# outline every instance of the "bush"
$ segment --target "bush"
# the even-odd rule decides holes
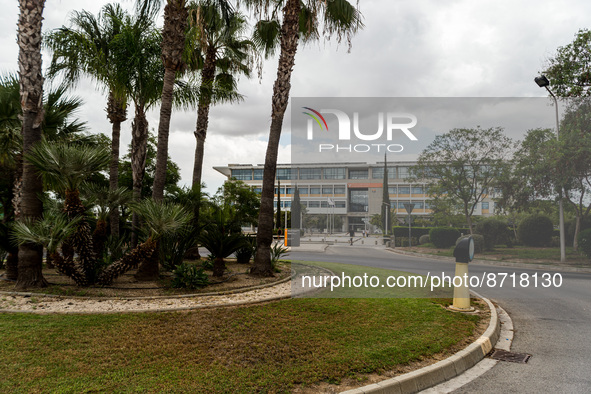
[[[475,254],[479,254],[483,252],[484,250],[484,243],[485,245],[484,237],[480,234],[474,234],[472,235],[474,242],[474,248]],[[469,236],[469,235],[459,237],[456,241],[456,246],[462,239],[470,237]]]
[[[430,241],[438,248],[448,248],[454,245],[456,240],[460,237],[460,233],[457,229],[453,228],[445,227],[439,227],[437,228],[432,228],[429,233]]]
[[[282,256],[288,253],[289,253],[289,249],[285,248],[282,243],[277,243],[272,246],[270,251],[271,255],[271,263],[272,267],[275,272],[279,272],[279,269],[277,268],[277,264]]]
[[[527,246],[546,246],[550,245],[553,232],[553,226],[551,221],[547,216],[536,214],[524,218],[520,223],[517,230],[520,241]]]
[[[430,239],[428,234],[426,234],[421,236],[420,236],[419,240],[419,244],[422,245],[423,245],[430,242]]]
[[[591,259],[591,229],[587,229],[579,233],[578,238],[578,244],[581,251],[590,259]]]
[[[484,248],[489,251],[494,249],[494,246],[500,244],[511,244],[507,224],[501,220],[493,218],[488,218],[478,222],[476,226],[476,233],[482,235],[484,238]]]
[[[574,218],[565,222],[565,236],[568,244],[574,240],[576,224],[576,218]],[[580,232],[591,228],[591,217],[588,216],[581,219],[580,228]],[[553,235],[559,235],[559,230],[556,230],[558,233]]]
[[[207,274],[204,272],[203,268],[198,268],[197,266],[183,262],[173,272],[173,279],[170,285],[174,288],[180,288],[195,289],[203,287],[207,285],[209,281]]]
[[[203,269],[209,270],[213,270],[214,264],[214,260],[215,260],[214,256],[210,254],[206,259],[202,261],[201,265]]]
[[[424,235],[428,235],[432,227],[411,227],[411,236],[414,238],[418,238]],[[408,237],[409,231],[408,226],[395,226],[392,228],[392,232],[395,237]]]
[[[245,236],[246,241],[244,246],[239,249],[234,253],[237,259],[237,263],[242,264],[248,264],[251,258],[254,254],[255,247],[256,243],[256,238],[249,236]]]
[[[394,245],[397,247],[408,247],[409,245],[408,237],[395,237]],[[419,244],[418,238],[412,237],[411,239],[412,245],[416,246],[417,245]]]

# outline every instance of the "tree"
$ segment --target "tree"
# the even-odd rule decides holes
[[[258,12],[260,17],[255,28],[255,42],[269,54],[273,53],[274,49],[279,41],[280,52],[276,78],[273,89],[271,121],[264,167],[258,230],[257,237],[257,252],[251,273],[260,276],[273,276],[270,252],[270,247],[273,240],[273,213],[274,187],[278,150],[285,112],[287,107],[291,85],[291,76],[295,60],[300,34],[303,40],[311,40],[320,37],[318,26],[322,19],[324,26],[322,32],[330,38],[335,33],[339,41],[345,36],[349,44],[353,35],[362,25],[360,12],[346,0],[325,1],[311,0],[288,0],[273,2],[266,0],[245,0],[246,5]],[[262,19],[265,12],[271,12],[272,18]],[[281,23],[278,18],[280,7],[283,7]]]
[[[389,196],[388,183],[388,175],[387,162],[386,155],[384,155],[385,162],[384,163],[383,188],[382,204],[381,209],[381,217],[384,222],[381,227],[384,229],[384,235],[388,235],[390,231],[389,227],[393,227],[391,212],[391,205]]]
[[[238,180],[233,179],[225,182],[223,186],[219,188],[216,194],[215,198],[217,205],[229,205],[234,207],[233,212],[233,221],[238,226],[237,230],[240,231],[240,226],[245,224],[249,225],[256,226],[257,222],[260,204],[260,198],[258,193],[254,191],[254,188],[247,185],[243,182]]]
[[[295,187],[294,196],[291,206],[292,224],[291,229],[301,229],[301,219],[302,209],[298,186],[297,188],[297,184]]]
[[[86,209],[80,197],[80,187],[90,174],[106,169],[109,163],[110,157],[109,152],[101,147],[78,145],[70,143],[50,143],[44,141],[35,146],[24,158],[34,165],[46,184],[52,189],[65,194],[64,210],[70,220],[77,220],[76,231],[65,242],[80,258],[80,267],[75,266],[73,260],[67,259],[63,262],[64,266],[56,265],[57,269],[64,273],[75,272],[75,277],[80,278],[79,285],[94,284],[98,276],[100,267],[97,262],[90,225],[86,219]]]
[[[123,83],[120,79],[123,74],[115,69],[123,64],[123,59],[113,58],[119,53],[110,49],[115,37],[120,33],[125,20],[126,15],[119,5],[106,4],[96,17],[87,11],[73,12],[70,18],[71,27],[62,27],[54,30],[47,36],[46,45],[54,52],[48,72],[48,77],[53,78],[60,74],[64,76],[64,83],[73,87],[83,74],[89,76],[104,86],[108,93],[107,108],[107,117],[112,124],[112,130],[111,159],[109,171],[109,189],[114,192],[118,187],[119,150],[121,123],[127,119],[127,97],[123,88]],[[116,206],[110,213],[111,232],[114,237],[119,237],[119,210]],[[149,17],[148,13],[143,16]]]
[[[182,73],[185,68],[183,57],[188,18],[188,13],[185,0],[167,0],[164,10],[164,24],[162,34],[162,42],[161,46],[164,69],[163,83],[161,93],[161,103],[158,133],[158,141],[155,173],[152,197],[157,201],[162,201],[164,194],[164,188],[167,168],[168,152],[168,141],[173,100],[173,95],[176,77],[178,73]]]
[[[512,140],[505,136],[501,128],[495,128],[483,129],[478,127],[474,129],[454,129],[443,135],[438,135],[435,139],[419,156],[417,166],[413,168],[414,176],[427,182],[428,192],[433,197],[437,196],[454,204],[460,205],[472,235],[473,231],[472,216],[477,204],[493,189],[498,179],[511,167],[508,160],[512,151]]]
[[[589,198],[591,190],[591,98],[570,100],[561,124],[558,148],[559,152],[557,167],[561,169],[561,179],[565,197],[575,210],[575,229],[573,241],[573,249],[578,250],[578,235],[581,229],[582,222],[588,217],[591,210],[591,205]]]
[[[238,13],[234,12],[226,19],[219,4],[203,0],[190,6],[190,16],[191,28],[189,34],[192,54],[189,65],[194,69],[201,68],[201,81],[195,134],[196,145],[192,184],[195,188],[201,184],[204,147],[208,126],[210,105],[221,102],[236,102],[242,100],[242,96],[236,92],[236,85],[235,74],[242,74],[249,77],[254,47],[254,42],[241,37],[247,26],[246,18]]]
[[[591,96],[591,31],[582,28],[575,36],[573,42],[562,47],[559,47],[555,56],[549,60],[549,64],[546,71],[547,76],[551,79],[553,86],[554,93],[562,97],[578,97]]]
[[[17,38],[19,49],[18,59],[20,92],[22,115],[22,130],[23,152],[27,153],[42,139],[42,131],[41,127],[44,116],[42,104],[43,90],[42,61],[41,51],[43,11],[45,0],[19,0],[19,14]],[[46,287],[47,283],[42,274],[42,247],[30,244],[19,245],[18,260],[18,275],[15,288],[20,290],[30,287]],[[39,197],[43,190],[43,185],[34,168],[28,160],[24,158],[22,172],[21,219],[35,221],[41,218],[43,210],[42,202]]]

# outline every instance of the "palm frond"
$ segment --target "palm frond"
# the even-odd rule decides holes
[[[148,235],[153,239],[157,239],[165,235],[174,233],[190,222],[193,215],[180,205],[166,202],[157,202],[151,199],[146,199],[138,203],[130,204],[131,210],[139,215],[143,219]]]
[[[11,237],[16,244],[21,245],[27,243],[35,244],[44,246],[51,253],[55,252],[62,242],[75,233],[80,218],[71,220],[64,214],[57,214],[50,212],[46,212],[41,220],[35,220],[27,219],[23,221],[15,222],[12,227]]]

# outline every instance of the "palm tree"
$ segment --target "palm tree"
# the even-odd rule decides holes
[[[228,24],[219,7],[206,0],[190,4],[190,18],[191,28],[189,34],[192,52],[190,64],[194,70],[197,67],[201,68],[201,83],[195,135],[196,139],[196,146],[192,184],[193,188],[201,186],[204,145],[207,132],[210,106],[216,102],[235,102],[243,98],[236,91],[236,83],[233,74],[243,74],[249,77],[254,48],[253,42],[240,36],[245,32],[247,25],[245,17],[237,13],[232,13]]]
[[[164,23],[162,35],[162,57],[164,64],[164,81],[162,89],[160,115],[158,131],[158,138],[156,168],[153,190],[153,198],[158,201],[163,200],[168,154],[168,140],[173,100],[174,84],[176,79],[177,73],[181,73],[185,67],[185,63],[183,60],[183,54],[185,46],[185,38],[187,26],[188,14],[185,0],[167,0],[164,12]]]
[[[19,13],[17,40],[19,48],[18,63],[19,69],[20,96],[22,107],[22,129],[23,151],[26,155],[41,139],[42,133],[43,110],[42,106],[43,86],[41,47],[44,0],[19,0]],[[38,246],[29,244],[19,245],[18,262],[18,275],[15,289],[25,289],[29,287],[46,287],[47,283],[42,274],[42,248]],[[44,210],[39,196],[43,190],[43,185],[34,168],[27,159],[24,158],[22,176],[21,219],[39,220]]]
[[[222,277],[225,270],[225,264],[224,259],[246,245],[247,239],[239,232],[230,231],[235,225],[233,212],[233,208],[229,205],[220,206],[214,205],[212,215],[212,222],[207,225],[202,232],[199,238],[199,242],[214,256],[213,276]]]
[[[49,143],[45,141],[35,146],[25,158],[33,164],[45,183],[58,192],[65,194],[64,211],[71,220],[78,219],[76,231],[71,238],[66,241],[79,256],[80,262],[81,275],[85,278],[85,282],[77,283],[81,285],[95,283],[99,267],[95,253],[90,225],[86,219],[86,209],[80,198],[80,187],[90,174],[106,169],[109,163],[110,155],[108,151],[100,146],[93,146],[68,143]],[[70,260],[70,265],[75,264]]]
[[[158,278],[158,257],[159,241],[162,237],[173,234],[183,228],[191,219],[191,214],[180,205],[163,202],[156,202],[151,199],[146,199],[139,203],[131,204],[132,209],[144,220],[144,227],[147,239],[130,252],[104,270],[99,277],[98,283],[104,285],[108,285],[118,276],[132,268],[140,265],[136,277],[143,279],[151,279]]]
[[[273,276],[270,254],[273,231],[273,210],[274,188],[278,150],[284,116],[287,107],[291,85],[290,81],[300,34],[304,40],[311,40],[320,37],[318,28],[321,19],[324,25],[322,32],[328,36],[336,35],[339,42],[344,36],[350,44],[351,37],[362,25],[360,12],[346,0],[323,1],[319,0],[285,0],[281,1],[259,0],[244,0],[247,6],[260,13],[270,9],[272,17],[268,20],[260,20],[255,27],[255,41],[271,55],[279,40],[280,52],[276,79],[273,90],[270,131],[265,160],[258,227],[257,242],[258,247],[254,265],[251,274],[265,276]],[[277,16],[279,8],[283,7],[281,24]]]
[[[121,64],[121,60],[113,57],[117,54],[109,49],[115,36],[121,32],[123,22],[125,17],[125,13],[118,4],[107,4],[101,10],[97,17],[87,11],[73,12],[70,21],[71,27],[62,27],[51,32],[46,39],[46,44],[53,52],[53,56],[48,72],[48,77],[53,78],[59,74],[64,74],[65,84],[72,85],[79,80],[82,74],[89,76],[104,86],[108,92],[107,110],[107,117],[112,124],[111,161],[109,173],[110,191],[118,189],[118,167],[121,123],[127,119],[127,99],[119,78],[122,74],[117,72],[116,68]],[[119,234],[119,211],[117,206],[110,214],[111,232],[116,238]]]

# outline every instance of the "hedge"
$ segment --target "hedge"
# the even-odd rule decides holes
[[[578,244],[580,249],[587,257],[591,259],[591,229],[587,229],[579,233],[578,238]]]
[[[437,227],[431,229],[429,234],[430,240],[437,248],[447,248],[451,246],[455,245],[456,240],[461,236],[460,231],[454,228],[446,227]]]

